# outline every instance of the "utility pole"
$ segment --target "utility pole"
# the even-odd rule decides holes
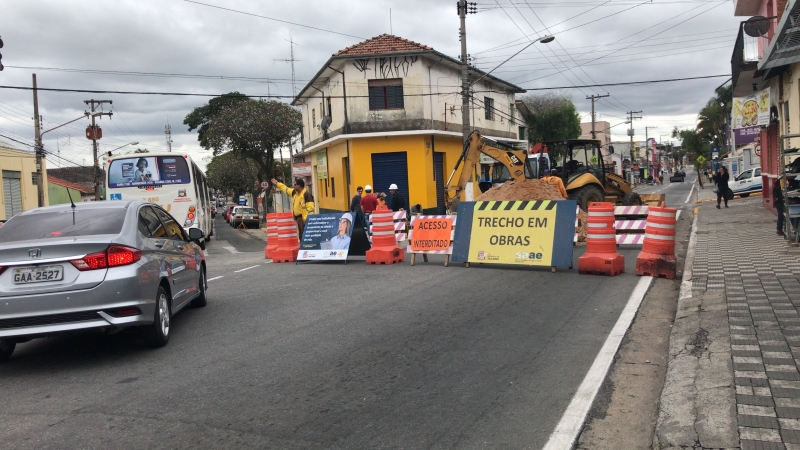
[[[172,142],[171,135],[171,127],[168,123],[165,127],[166,142],[167,146],[168,152],[172,152],[172,147],[171,145],[173,141]]]
[[[90,113],[92,122],[91,127],[92,132],[90,136],[93,143],[93,168],[95,192],[95,201],[101,201],[101,182],[100,178],[97,141],[102,136],[97,133],[97,128],[95,120],[97,116],[101,117],[104,115],[112,116],[114,112],[95,112],[97,107],[101,107],[103,103],[113,104],[113,100],[96,100],[93,99],[84,101],[85,104],[90,105],[91,112]]]
[[[477,13],[477,6],[475,2],[468,2],[465,0],[459,0],[457,7],[460,20],[461,67],[462,95],[462,138],[465,143],[471,133],[470,116],[470,95],[469,88],[470,86],[468,72],[468,60],[466,36],[466,15],[469,13]]]
[[[32,74],[33,90],[34,121],[35,127],[35,142],[36,176],[38,207],[42,207],[45,206],[44,188],[44,157],[43,159],[44,153],[41,135],[40,119],[38,105],[38,96],[36,74]]]
[[[630,127],[628,130],[628,135],[630,138],[630,154],[632,161],[634,158],[634,154],[633,139],[634,135],[633,120],[641,120],[643,116],[639,115],[643,112],[641,111],[628,111],[628,122],[630,123]],[[638,153],[635,157],[638,158]],[[640,114],[637,116],[635,115]],[[633,161],[630,162],[633,163]]]
[[[595,95],[587,96],[586,99],[591,99],[591,104],[592,110],[591,114],[592,122],[592,139],[596,139],[595,122],[596,122],[595,113],[595,100],[601,98],[608,97],[611,95],[608,94],[604,95]]]

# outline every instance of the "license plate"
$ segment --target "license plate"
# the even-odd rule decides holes
[[[54,281],[59,281],[63,279],[63,266],[59,265],[52,265],[50,266],[44,266],[21,268],[14,268],[12,274],[12,279],[14,284],[27,284]]]

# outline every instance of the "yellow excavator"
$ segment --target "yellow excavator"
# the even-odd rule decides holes
[[[511,179],[517,180],[536,177],[528,160],[528,152],[523,149],[516,149],[496,141],[483,138],[478,131],[473,131],[465,142],[463,149],[447,182],[445,189],[445,199],[449,213],[456,213],[461,195],[467,184],[471,180],[474,169],[480,161],[480,155],[484,154],[492,158],[505,167]],[[464,166],[455,184],[450,184],[463,161]],[[481,186],[482,191],[492,186]]]

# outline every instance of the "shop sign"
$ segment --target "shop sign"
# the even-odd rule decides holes
[[[312,168],[310,162],[298,162],[292,164],[292,175],[295,177],[310,177],[312,174]]]
[[[317,179],[327,179],[328,177],[327,150],[323,150],[315,153],[316,160],[317,164]]]
[[[765,126],[769,125],[770,117],[770,89],[765,89],[747,96],[734,98],[732,108],[733,128],[736,129],[755,126]]]

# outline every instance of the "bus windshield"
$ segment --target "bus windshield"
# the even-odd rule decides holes
[[[169,184],[187,184],[191,182],[189,167],[185,159],[180,156],[133,156],[129,158],[114,159],[110,162],[108,177],[108,187],[113,188],[139,186],[149,186]]]

